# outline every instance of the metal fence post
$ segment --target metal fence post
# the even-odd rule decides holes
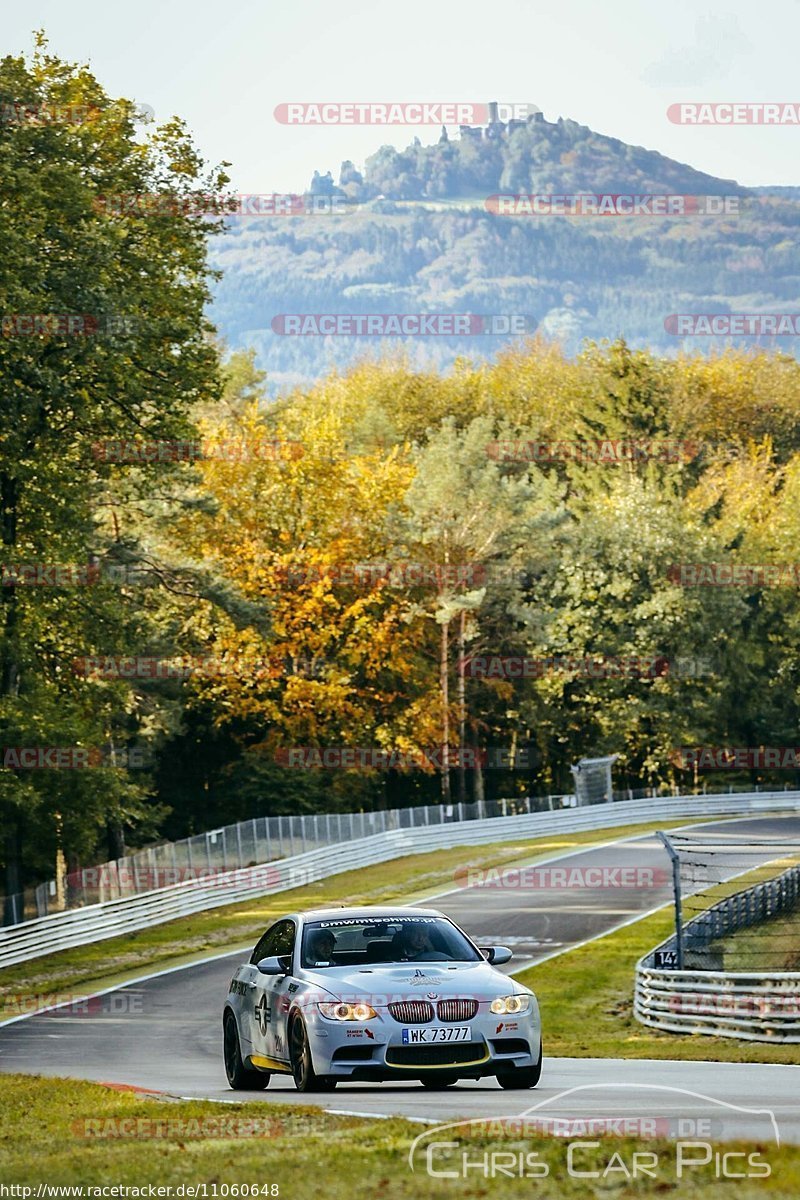
[[[675,915],[677,970],[683,970],[683,936],[681,912],[682,903],[680,873],[680,858],[666,835],[661,831],[657,831],[657,835],[662,842],[671,859],[672,865]]]

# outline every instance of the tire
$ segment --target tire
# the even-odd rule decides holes
[[[496,1078],[501,1087],[508,1090],[530,1089],[536,1086],[540,1081],[542,1066],[542,1045],[540,1040],[538,1061],[534,1066],[525,1068],[516,1068],[497,1074]]]
[[[229,1009],[225,1014],[223,1025],[223,1051],[224,1063],[229,1086],[235,1090],[263,1090],[268,1086],[270,1079],[269,1073],[247,1068],[242,1060],[236,1019]]]
[[[440,1090],[451,1087],[458,1082],[458,1076],[452,1075],[437,1078],[431,1077],[424,1077],[420,1079],[420,1083],[426,1088],[430,1090]]]
[[[297,1092],[309,1092],[332,1091],[338,1082],[330,1076],[320,1076],[314,1071],[307,1031],[301,1017],[295,1017],[289,1031],[289,1047],[291,1066]]]

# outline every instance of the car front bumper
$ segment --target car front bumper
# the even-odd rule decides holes
[[[539,1060],[541,1040],[539,1013],[534,1001],[529,1012],[505,1018],[482,1012],[471,1020],[461,1023],[471,1029],[467,1040],[408,1045],[403,1042],[403,1028],[449,1029],[453,1025],[436,1020],[419,1026],[403,1026],[384,1011],[369,1022],[341,1022],[328,1020],[317,1013],[307,1020],[312,1057],[316,1073],[342,1079],[383,1079],[414,1078],[436,1072],[475,1078],[517,1068],[532,1067]]]

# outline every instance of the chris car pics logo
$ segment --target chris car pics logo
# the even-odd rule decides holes
[[[409,1170],[432,1178],[482,1183],[507,1178],[534,1180],[580,1180],[591,1189],[632,1185],[637,1194],[644,1180],[659,1180],[662,1188],[671,1189],[678,1184],[701,1186],[723,1180],[764,1180],[772,1174],[771,1152],[781,1143],[778,1125],[772,1110],[746,1107],[688,1090],[661,1085],[607,1083],[583,1085],[554,1094],[518,1114],[457,1121],[429,1128],[412,1141],[408,1156]],[[752,1147],[730,1146],[732,1140],[753,1142]]]

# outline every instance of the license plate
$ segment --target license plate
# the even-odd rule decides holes
[[[449,1027],[445,1028],[402,1028],[402,1042],[406,1045],[465,1041],[469,1039],[471,1031],[469,1027]]]

